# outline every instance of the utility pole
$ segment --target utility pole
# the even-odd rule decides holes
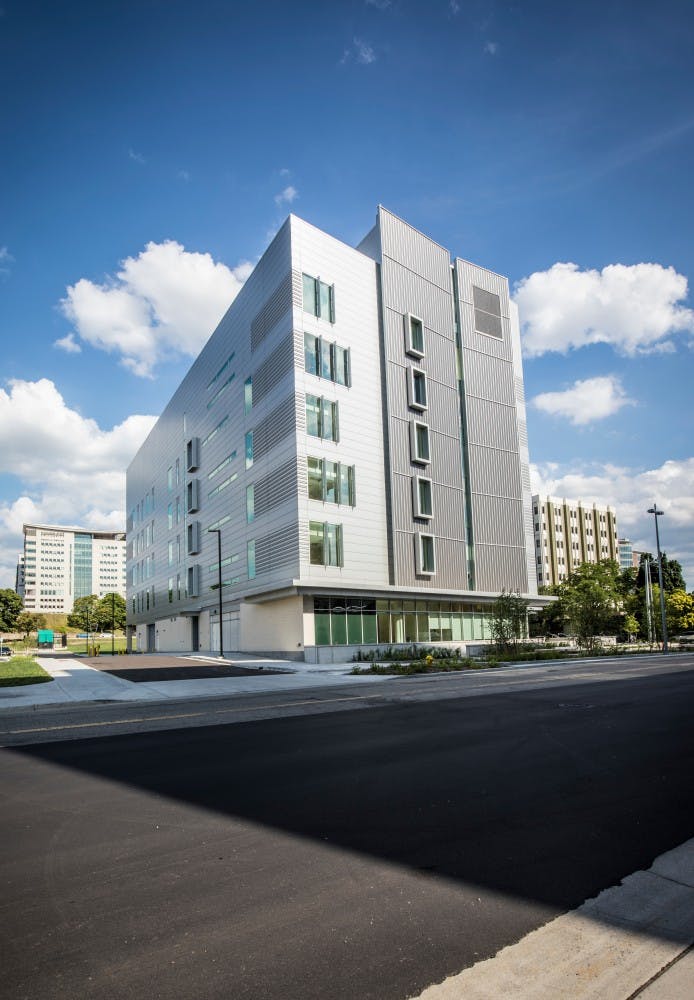
[[[659,538],[658,517],[663,515],[663,511],[657,509],[657,505],[654,503],[653,507],[648,509],[648,513],[654,515],[656,535],[656,541],[658,560],[658,571],[660,595],[661,620],[662,624],[662,648],[663,652],[668,652],[668,641],[665,606],[662,569],[662,560],[660,548]]]

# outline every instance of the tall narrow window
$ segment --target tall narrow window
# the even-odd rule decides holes
[[[254,521],[254,485],[250,484],[247,488],[246,493],[246,507],[247,523],[250,523]]]
[[[427,464],[430,460],[430,453],[429,430],[427,425],[416,421],[412,421],[410,426],[411,432],[411,455],[412,461],[421,464]]]
[[[311,521],[309,527],[310,564],[315,565],[343,566],[342,537],[342,525]]]
[[[405,321],[406,352],[412,356],[419,358],[423,357],[425,352],[423,323],[421,319],[411,314],[405,314]]]
[[[316,375],[319,371],[318,358],[318,352],[320,339],[313,335],[308,333],[304,333],[304,342],[305,372]]]
[[[326,523],[325,528],[325,564],[332,566],[343,566],[342,553],[342,526]]]
[[[321,377],[329,380],[333,380],[332,356],[332,345],[327,341],[321,338],[320,343],[320,373]]]
[[[413,497],[414,517],[422,519],[430,519],[433,515],[432,484],[431,479],[415,476],[412,481],[413,483]]]
[[[247,414],[252,410],[252,377],[248,377],[245,381],[244,386],[244,413]]]
[[[433,535],[420,534],[416,536],[417,544],[417,572],[421,575],[434,575],[436,571],[435,560],[435,540]]]
[[[409,375],[408,390],[409,404],[413,409],[424,410],[428,407],[427,394],[427,383],[426,374],[423,370],[415,368],[411,368],[407,370]]]
[[[173,525],[173,507],[172,503],[169,503],[167,509],[167,524],[169,529],[171,529]]]
[[[325,475],[325,502],[338,503],[338,463],[326,460],[324,463]]]
[[[303,310],[312,315],[317,315],[317,298],[316,279],[303,273]]]
[[[323,460],[319,458],[308,457],[307,463],[308,477],[308,493],[310,499],[319,500],[323,500]]]
[[[324,565],[324,524],[321,522],[309,522],[310,563],[313,565]]]
[[[255,540],[249,540],[247,543],[247,567],[248,579],[254,579],[256,575],[255,548]]]
[[[247,469],[252,467],[254,458],[253,453],[253,431],[246,433],[245,438],[245,465]]]
[[[170,492],[173,488],[173,467],[169,467],[167,473],[167,487]]]
[[[334,356],[333,379],[336,383],[346,386],[350,386],[351,382],[350,371],[350,351],[335,344],[334,347]]]
[[[348,466],[340,464],[339,503],[352,506],[355,506],[355,483],[354,466]]]

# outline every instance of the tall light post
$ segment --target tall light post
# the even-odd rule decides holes
[[[112,645],[111,654],[112,656],[115,655],[115,650],[114,646],[115,640],[115,592],[111,592],[111,607],[112,619],[111,640],[112,638],[111,647]]]
[[[208,532],[217,533],[218,565],[218,596],[219,600],[218,604],[219,624],[220,656],[223,659],[223,633],[222,610],[222,580],[221,537],[221,529],[209,528]]]
[[[663,652],[668,652],[668,642],[665,605],[662,569],[662,562],[659,539],[658,517],[663,515],[663,511],[658,509],[656,504],[654,503],[653,507],[648,509],[647,513],[653,514],[655,522],[656,540],[658,563],[658,572],[662,629]]]

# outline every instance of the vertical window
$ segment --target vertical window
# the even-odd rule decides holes
[[[325,494],[324,498],[327,502],[338,503],[338,463],[326,460],[324,463],[325,475]]]
[[[412,356],[420,358],[424,356],[424,332],[422,320],[411,314],[405,314],[406,352]]]
[[[247,469],[251,468],[253,464],[253,431],[246,433],[245,438],[245,465]]]
[[[354,466],[348,466],[340,464],[339,468],[340,472],[339,493],[339,503],[355,506],[355,485]]]
[[[168,564],[170,567],[173,563],[173,543],[171,540],[168,544]]]
[[[427,387],[426,374],[423,370],[411,367],[408,371],[409,376],[408,391],[409,403],[410,407],[421,410],[427,409]]]
[[[325,524],[325,564],[332,566],[342,566],[343,562],[342,557],[342,529],[341,525]]]
[[[321,438],[334,441],[339,441],[338,424],[338,407],[336,402],[323,399],[321,417],[322,417]]]
[[[249,540],[247,543],[247,565],[248,579],[254,579],[256,575],[255,552],[255,540]]]
[[[309,435],[317,437],[321,437],[321,399],[307,393],[306,398],[306,430]]]
[[[319,282],[319,297],[320,295],[319,306],[320,310],[319,314],[321,318],[334,322],[333,315],[333,298],[332,287],[322,282]]]
[[[175,464],[175,481],[176,485],[180,485],[180,460],[181,459],[177,458]]]
[[[313,565],[324,565],[324,524],[321,522],[309,522],[310,563]]]
[[[180,496],[177,496],[175,506],[175,522],[177,525],[180,521],[181,515],[181,509]]]
[[[428,425],[413,420],[411,424],[411,441],[412,461],[421,464],[427,464],[430,460],[430,453],[429,430]]]
[[[179,602],[181,599],[181,579],[180,574],[176,574],[176,598]]]
[[[170,492],[173,488],[173,467],[169,467],[167,473],[167,487]]]
[[[310,457],[307,459],[308,465],[308,493],[310,499],[319,500],[323,500],[323,463],[322,459]]]
[[[178,535],[176,541],[176,561],[179,565],[181,561],[181,537],[182,536]]]
[[[316,279],[303,273],[303,310],[312,315],[318,315],[317,308],[317,298]]]
[[[350,386],[351,382],[350,373],[350,355],[349,350],[334,344],[334,361],[333,380],[340,385]]]
[[[321,377],[329,380],[333,380],[332,357],[332,345],[327,341],[321,338],[319,341],[320,345],[320,373]]]
[[[318,352],[320,339],[309,333],[304,333],[304,344],[305,372],[312,374],[318,374]]]
[[[244,386],[244,413],[247,414],[252,410],[252,377],[248,377],[245,381]]]
[[[246,487],[246,509],[247,523],[250,523],[254,521],[254,485],[252,484]]]
[[[421,575],[434,575],[436,571],[435,562],[435,540],[433,535],[420,534],[416,536],[417,542],[417,572]]]
[[[413,485],[414,517],[430,519],[433,515],[432,481],[427,478],[417,476],[413,478]]]

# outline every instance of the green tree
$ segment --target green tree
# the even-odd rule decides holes
[[[76,598],[73,604],[73,611],[68,615],[67,622],[69,627],[91,632],[97,631],[101,631],[101,626],[98,620],[97,611],[99,603],[99,598],[93,594],[87,596]]]
[[[550,604],[529,614],[529,632],[531,637],[550,636],[557,636],[564,633],[564,611],[560,601],[555,601]],[[538,588],[539,595],[558,596],[560,592],[560,586],[548,586]]]
[[[686,591],[686,586],[683,576],[681,565],[678,560],[668,558],[667,553],[661,551],[663,583],[663,588],[666,594],[671,593],[676,590]],[[637,578],[637,587],[644,588],[645,572],[645,562],[647,558],[650,566],[651,583],[659,585],[658,565],[657,560],[649,553],[642,553]]]
[[[598,637],[603,634],[615,634],[619,629],[619,619],[616,613],[620,604],[619,579],[619,569],[617,563],[611,560],[603,560],[597,564],[589,563],[582,563],[558,589],[562,609],[571,629],[577,637],[579,645],[590,651],[598,645]]]
[[[637,637],[640,631],[640,625],[635,615],[627,612],[624,616],[622,624],[623,629],[630,641]]]
[[[24,635],[25,640],[29,638],[30,633],[44,627],[46,622],[45,615],[27,612],[21,612],[16,619],[15,627]]]
[[[126,603],[124,598],[119,594],[114,592],[105,595],[98,603],[95,614],[99,630],[104,631],[111,631],[113,624],[116,630],[124,630],[126,625]]]
[[[9,589],[0,589],[0,629],[5,632],[15,630],[17,618],[22,610],[22,599],[15,591],[8,588]]]
[[[496,645],[502,649],[514,646],[527,635],[527,616],[528,602],[518,594],[508,593],[504,589],[492,606],[492,612],[490,625],[492,637]]]
[[[694,597],[683,590],[676,590],[666,595],[666,622],[669,635],[674,635],[694,630]]]

